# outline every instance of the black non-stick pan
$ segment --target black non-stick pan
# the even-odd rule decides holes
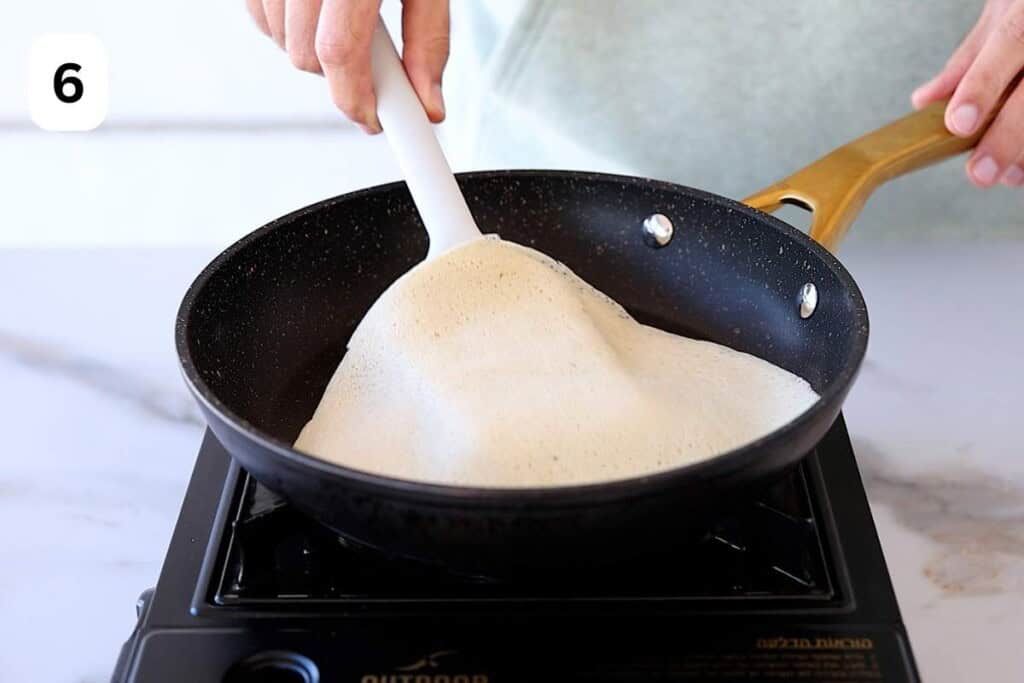
[[[480,228],[551,255],[627,308],[639,320],[669,331],[711,340],[759,356],[808,380],[822,398],[798,418],[751,444],[698,463],[642,477],[590,485],[521,489],[453,487],[385,477],[329,464],[290,447],[315,408],[358,322],[386,287],[425,256],[427,240],[404,183],[384,185],[323,201],[274,221],[233,244],[200,274],[181,304],[175,337],[184,375],[214,433],[241,466],[267,486],[353,543],[393,555],[444,565],[456,571],[500,576],[527,571],[579,568],[609,557],[624,558],[665,547],[687,537],[731,500],[778,478],[811,450],[835,420],[865,353],[869,321],[861,294],[848,272],[830,253],[873,188],[886,179],[970,147],[974,141],[952,138],[944,129],[940,105],[909,116],[852,143],[743,203],[679,185],[639,178],[559,171],[503,171],[465,174],[458,179]],[[814,211],[811,238],[766,213],[790,201]],[[379,415],[379,429],[389,430],[388,414]]]

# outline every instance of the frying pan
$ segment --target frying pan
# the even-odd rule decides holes
[[[185,295],[176,321],[176,345],[185,378],[214,434],[246,471],[352,544],[397,557],[443,565],[453,571],[490,576],[585,568],[606,558],[630,558],[674,544],[701,529],[729,501],[775,481],[811,451],[837,417],[865,354],[869,318],[855,281],[829,250],[836,246],[873,189],[886,180],[972,147],[977,139],[952,138],[943,125],[943,104],[934,105],[860,138],[741,203],[695,189],[649,179],[562,171],[501,171],[461,174],[458,180],[479,227],[559,259],[642,321],[669,331],[711,340],[765,359],[806,379],[822,399],[791,422],[754,442],[711,459],[644,476],[595,484],[523,489],[447,486],[382,476],[327,463],[290,447],[313,412],[358,323],[383,290],[426,255],[427,239],[404,183],[392,183],[325,200],[273,221],[229,247],[205,268]],[[810,237],[768,214],[788,202],[813,211]],[[388,430],[388,415],[381,414],[379,429]]]

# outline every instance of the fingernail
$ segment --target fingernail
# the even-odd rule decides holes
[[[446,112],[445,107],[441,83],[436,83],[432,85],[431,92],[431,96],[433,101],[433,105],[440,118],[444,118]]]
[[[999,169],[997,164],[991,157],[986,155],[975,162],[972,168],[972,174],[978,182],[986,185],[993,183],[996,179]]]
[[[927,84],[923,84],[914,90],[911,95],[911,101],[914,106],[917,106],[919,101],[923,96],[929,83],[925,83]]]
[[[978,111],[977,107],[971,104],[966,104],[958,107],[953,111],[950,120],[951,125],[954,133],[961,135],[970,135],[974,130],[978,121]]]
[[[1003,184],[1015,187],[1024,184],[1024,169],[1017,165],[1011,165],[1004,174],[1002,180]]]
[[[382,128],[375,108],[368,111],[365,116],[366,126],[370,134],[377,134],[382,132]]]

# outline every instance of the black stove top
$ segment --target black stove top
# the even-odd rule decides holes
[[[722,519],[701,541],[588,575],[552,576],[526,584],[502,583],[480,577],[455,577],[440,570],[397,559],[385,558],[345,544],[343,539],[294,510],[284,500],[246,475],[242,480],[212,598],[219,605],[299,606],[308,602],[340,605],[371,601],[433,602],[470,599],[491,601],[641,599],[655,601],[734,600],[741,597],[762,601],[827,600],[835,598],[835,586],[818,531],[818,515],[808,489],[806,468],[801,468],[761,497]]]
[[[655,678],[738,681],[790,678],[805,681],[917,681],[916,674],[842,418],[823,441],[784,481],[725,516],[698,542],[580,575],[542,577],[527,583],[504,583],[480,577],[459,576],[351,547],[238,469],[211,435],[206,436],[158,586],[140,599],[138,628],[123,650],[113,681],[255,681],[391,683],[496,683],[507,680],[646,680]]]

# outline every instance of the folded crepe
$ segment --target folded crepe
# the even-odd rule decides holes
[[[647,474],[702,460],[754,441],[797,417],[819,398],[806,381],[762,359],[716,344],[675,335],[638,323],[623,308],[556,261],[532,249],[491,237],[465,244],[416,266],[392,284],[374,304],[352,335],[346,353],[313,416],[294,446],[321,459],[373,473],[425,482],[484,487],[535,487],[600,482]]]

